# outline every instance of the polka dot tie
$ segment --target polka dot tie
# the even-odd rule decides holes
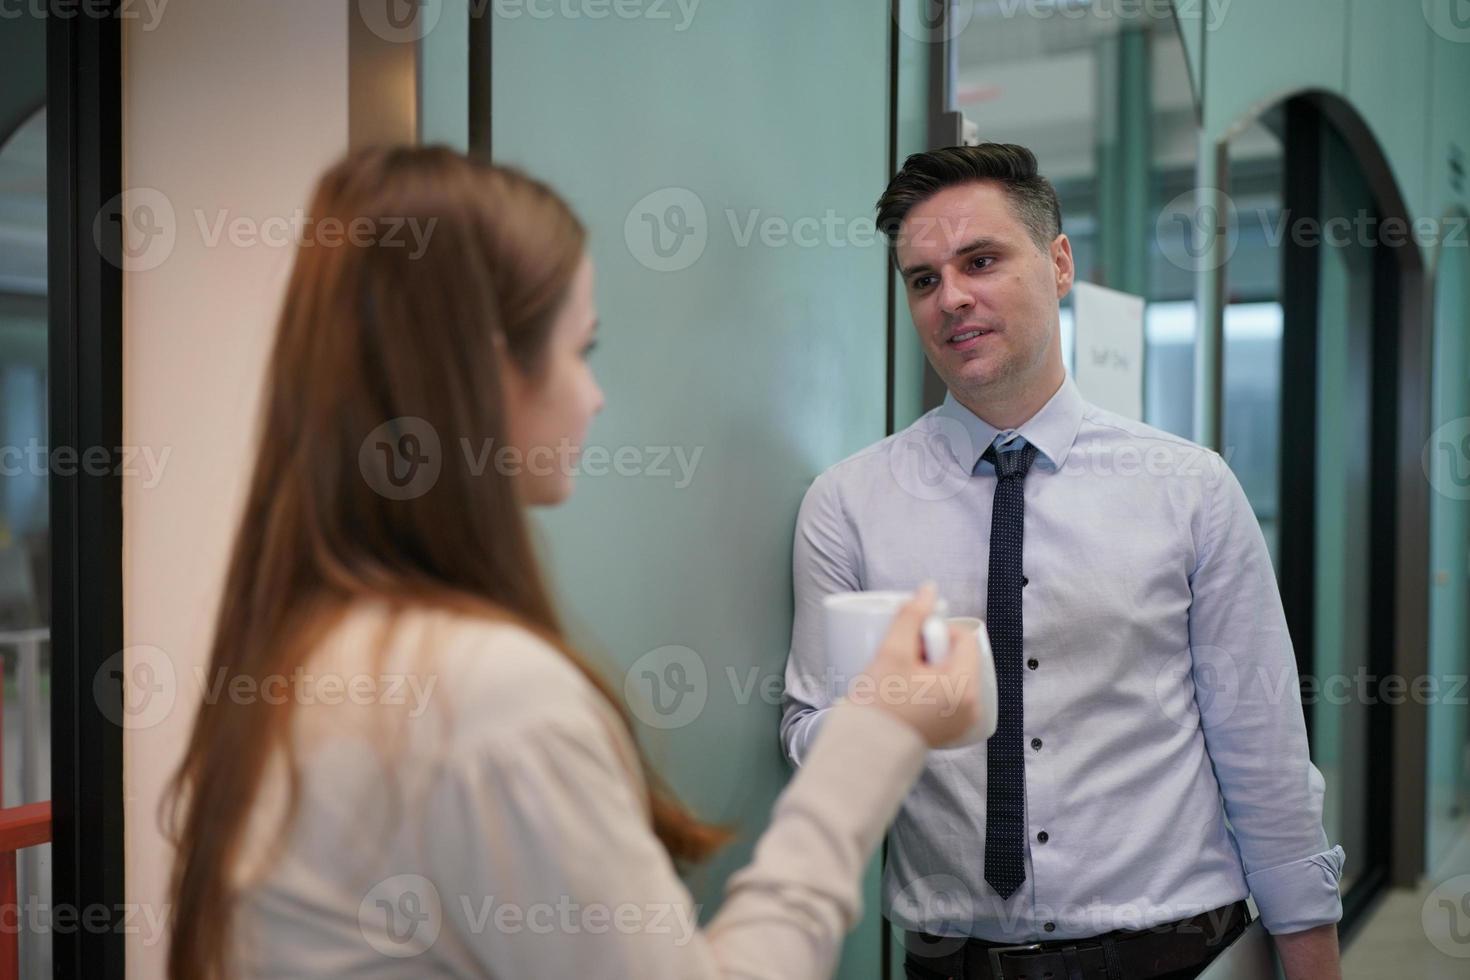
[[[1001,452],[992,444],[981,457],[996,467],[997,481],[993,501],[987,593],[987,626],[997,671],[999,714],[997,730],[987,743],[987,791],[984,878],[1004,900],[1009,898],[1024,881],[1025,805],[1025,779],[1023,758],[1022,623],[1024,479],[1037,454],[1036,447],[1018,438]]]

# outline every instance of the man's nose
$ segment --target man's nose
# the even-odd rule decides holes
[[[973,306],[973,301],[967,289],[959,278],[948,274],[942,274],[939,286],[939,306],[946,313],[952,314],[968,309]]]

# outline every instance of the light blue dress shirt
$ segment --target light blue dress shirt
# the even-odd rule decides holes
[[[1267,931],[1282,934],[1340,920],[1343,848],[1329,845],[1322,823],[1324,780],[1309,758],[1296,666],[1273,569],[1262,534],[1240,484],[1217,453],[1086,403],[1069,376],[1043,408],[1016,430],[998,431],[950,398],[909,428],[831,467],[812,484],[800,510],[794,548],[795,615],[780,736],[788,757],[799,766],[828,708],[847,686],[825,663],[821,597],[841,590],[912,589],[928,578],[936,581],[952,615],[984,617],[995,469],[979,458],[990,443],[1023,437],[1040,451],[1025,481],[1023,686],[1027,841],[1024,883],[1004,901],[983,881],[987,766],[985,744],[935,751],[891,829],[883,890],[887,916],[901,927],[935,934],[1020,942],[1089,937],[1115,929],[1143,929],[1253,897]]]

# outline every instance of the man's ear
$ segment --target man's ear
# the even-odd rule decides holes
[[[1075,267],[1069,238],[1064,233],[1058,235],[1052,244],[1050,250],[1054,268],[1057,296],[1059,300],[1069,293],[1075,281]]]

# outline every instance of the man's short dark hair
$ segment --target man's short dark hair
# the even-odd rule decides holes
[[[1059,201],[1053,185],[1038,173],[1037,157],[1027,148],[1016,144],[984,143],[976,146],[954,146],[914,154],[908,157],[878,201],[878,227],[891,243],[897,243],[900,225],[911,209],[947,187],[974,182],[992,181],[1001,185],[1017,218],[1026,228],[1031,239],[1044,252],[1062,231]]]

